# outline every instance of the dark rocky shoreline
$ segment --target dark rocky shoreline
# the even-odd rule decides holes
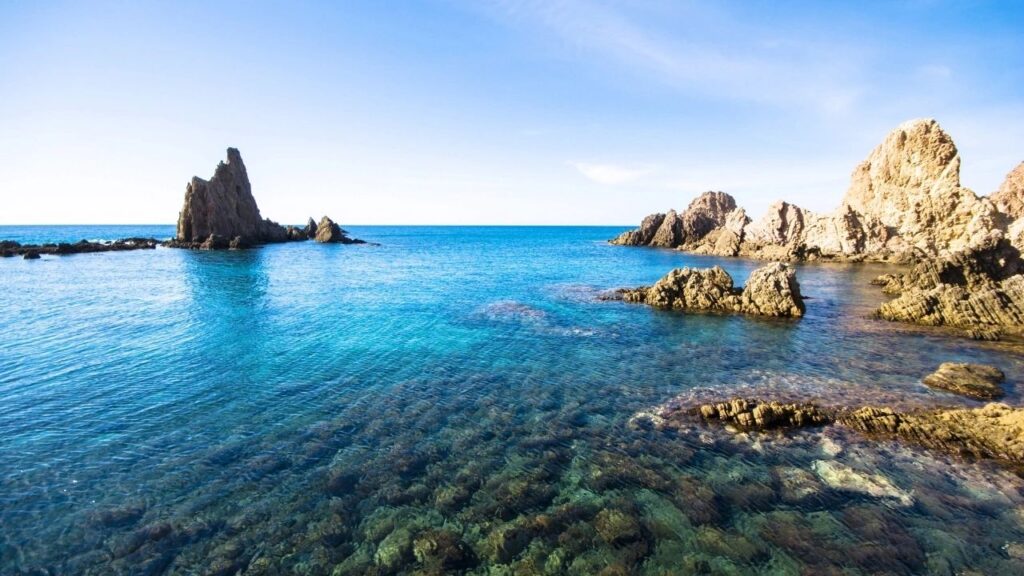
[[[147,249],[154,249],[161,242],[153,238],[126,238],[107,242],[92,242],[84,239],[75,243],[20,244],[19,242],[7,240],[0,241],[0,257],[12,257],[20,255],[27,259],[37,259],[42,255],[62,255]]]

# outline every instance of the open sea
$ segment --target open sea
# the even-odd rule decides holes
[[[981,404],[922,386],[920,379],[946,360],[994,364],[1007,374],[1007,403],[1022,402],[1024,361],[1019,344],[974,342],[933,330],[874,321],[869,314],[885,297],[868,281],[895,268],[878,265],[806,264],[797,268],[808,311],[800,321],[668,312],[596,298],[608,289],[652,283],[674,267],[722,265],[740,286],[759,263],[605,244],[622,227],[350,227],[351,235],[380,245],[279,244],[246,251],[205,252],[169,249],[0,260],[0,573],[7,574],[810,574],[1024,574],[1024,479],[988,462],[973,463],[895,443],[868,441],[839,428],[749,435],[703,426],[675,432],[630,425],[633,415],[678,397],[699,399],[754,395],[912,406]],[[173,235],[172,226],[4,226],[0,238],[29,242]]]

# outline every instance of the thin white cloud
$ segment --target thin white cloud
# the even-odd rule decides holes
[[[600,3],[589,0],[499,0],[494,3],[498,17],[513,25],[540,31],[553,37],[573,55],[589,57],[600,66],[617,65],[684,92],[722,99],[815,109],[826,115],[847,114],[867,91],[862,84],[864,54],[858,47],[844,44],[836,38],[821,40],[787,37],[787,31],[768,32],[712,5],[679,5],[669,18],[685,27],[667,32],[655,16],[632,4]],[[720,32],[712,36],[706,32],[710,27]]]
[[[599,184],[612,186],[633,183],[654,171],[652,167],[635,167],[604,163],[576,162],[569,162],[578,172],[588,179]]]

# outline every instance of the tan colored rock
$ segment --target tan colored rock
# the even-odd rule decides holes
[[[930,387],[951,392],[975,399],[984,400],[994,400],[1002,397],[1004,393],[1000,385],[1005,379],[1005,374],[1000,370],[992,366],[978,364],[946,362],[940,365],[936,371],[923,378],[922,382]]]
[[[1005,215],[1012,221],[1024,218],[1024,162],[1022,162],[1007,175],[997,192],[991,195],[990,199],[999,211]]]
[[[652,286],[620,291],[621,299],[628,302],[643,303],[660,308],[694,311],[698,310],[784,317],[800,317],[804,312],[803,298],[793,269],[783,263],[772,263],[752,272],[746,287],[741,290],[734,287],[732,278],[725,270],[717,266],[708,269],[686,268],[672,270]]]
[[[905,122],[891,132],[853,172],[848,190],[838,209],[830,214],[817,214],[786,202],[777,202],[758,220],[742,222],[738,231],[731,222],[728,233],[723,231],[724,221],[715,229],[692,235],[683,230],[681,249],[706,254],[733,255],[770,260],[809,260],[813,259],[911,261],[953,253],[976,244],[994,231],[1005,231],[1014,224],[1000,214],[991,200],[979,197],[960,184],[960,158],[954,142],[933,119]],[[650,246],[642,226],[636,234],[620,236],[615,242]],[[1024,223],[1014,229],[1011,238],[1024,240]],[[1008,178],[1010,189],[1016,190],[1016,179]],[[1012,194],[1004,193],[998,199]]]
[[[762,430],[780,428],[820,426],[832,423],[834,416],[832,412],[811,404],[781,403],[742,399],[734,399],[728,402],[705,404],[698,406],[695,411],[705,420],[713,420],[731,424],[746,430]]]
[[[975,338],[994,339],[1002,333],[1019,334],[1024,328],[1024,266],[1018,250],[996,233],[979,246],[944,257],[919,263],[908,273],[875,280],[885,286],[887,292],[900,294],[897,298],[883,304],[876,313],[879,317],[888,320],[935,326],[948,326],[963,329]]]
[[[609,241],[613,244],[635,246],[644,246],[674,248],[689,243],[697,242],[710,232],[724,225],[728,216],[736,207],[735,200],[729,195],[722,192],[705,192],[693,200],[684,212],[677,214],[673,209],[664,214],[653,214],[645,217],[639,228],[626,232]]]

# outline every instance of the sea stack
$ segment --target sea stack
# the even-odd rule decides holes
[[[184,204],[179,216],[175,239],[167,244],[173,247],[208,249],[245,248],[260,244],[307,240],[315,235],[312,218],[305,228],[285,227],[269,219],[263,218],[254,198],[246,168],[239,151],[235,148],[227,148],[227,160],[219,163],[212,178],[206,180],[194,176],[186,188]],[[349,244],[362,242],[347,238]]]

